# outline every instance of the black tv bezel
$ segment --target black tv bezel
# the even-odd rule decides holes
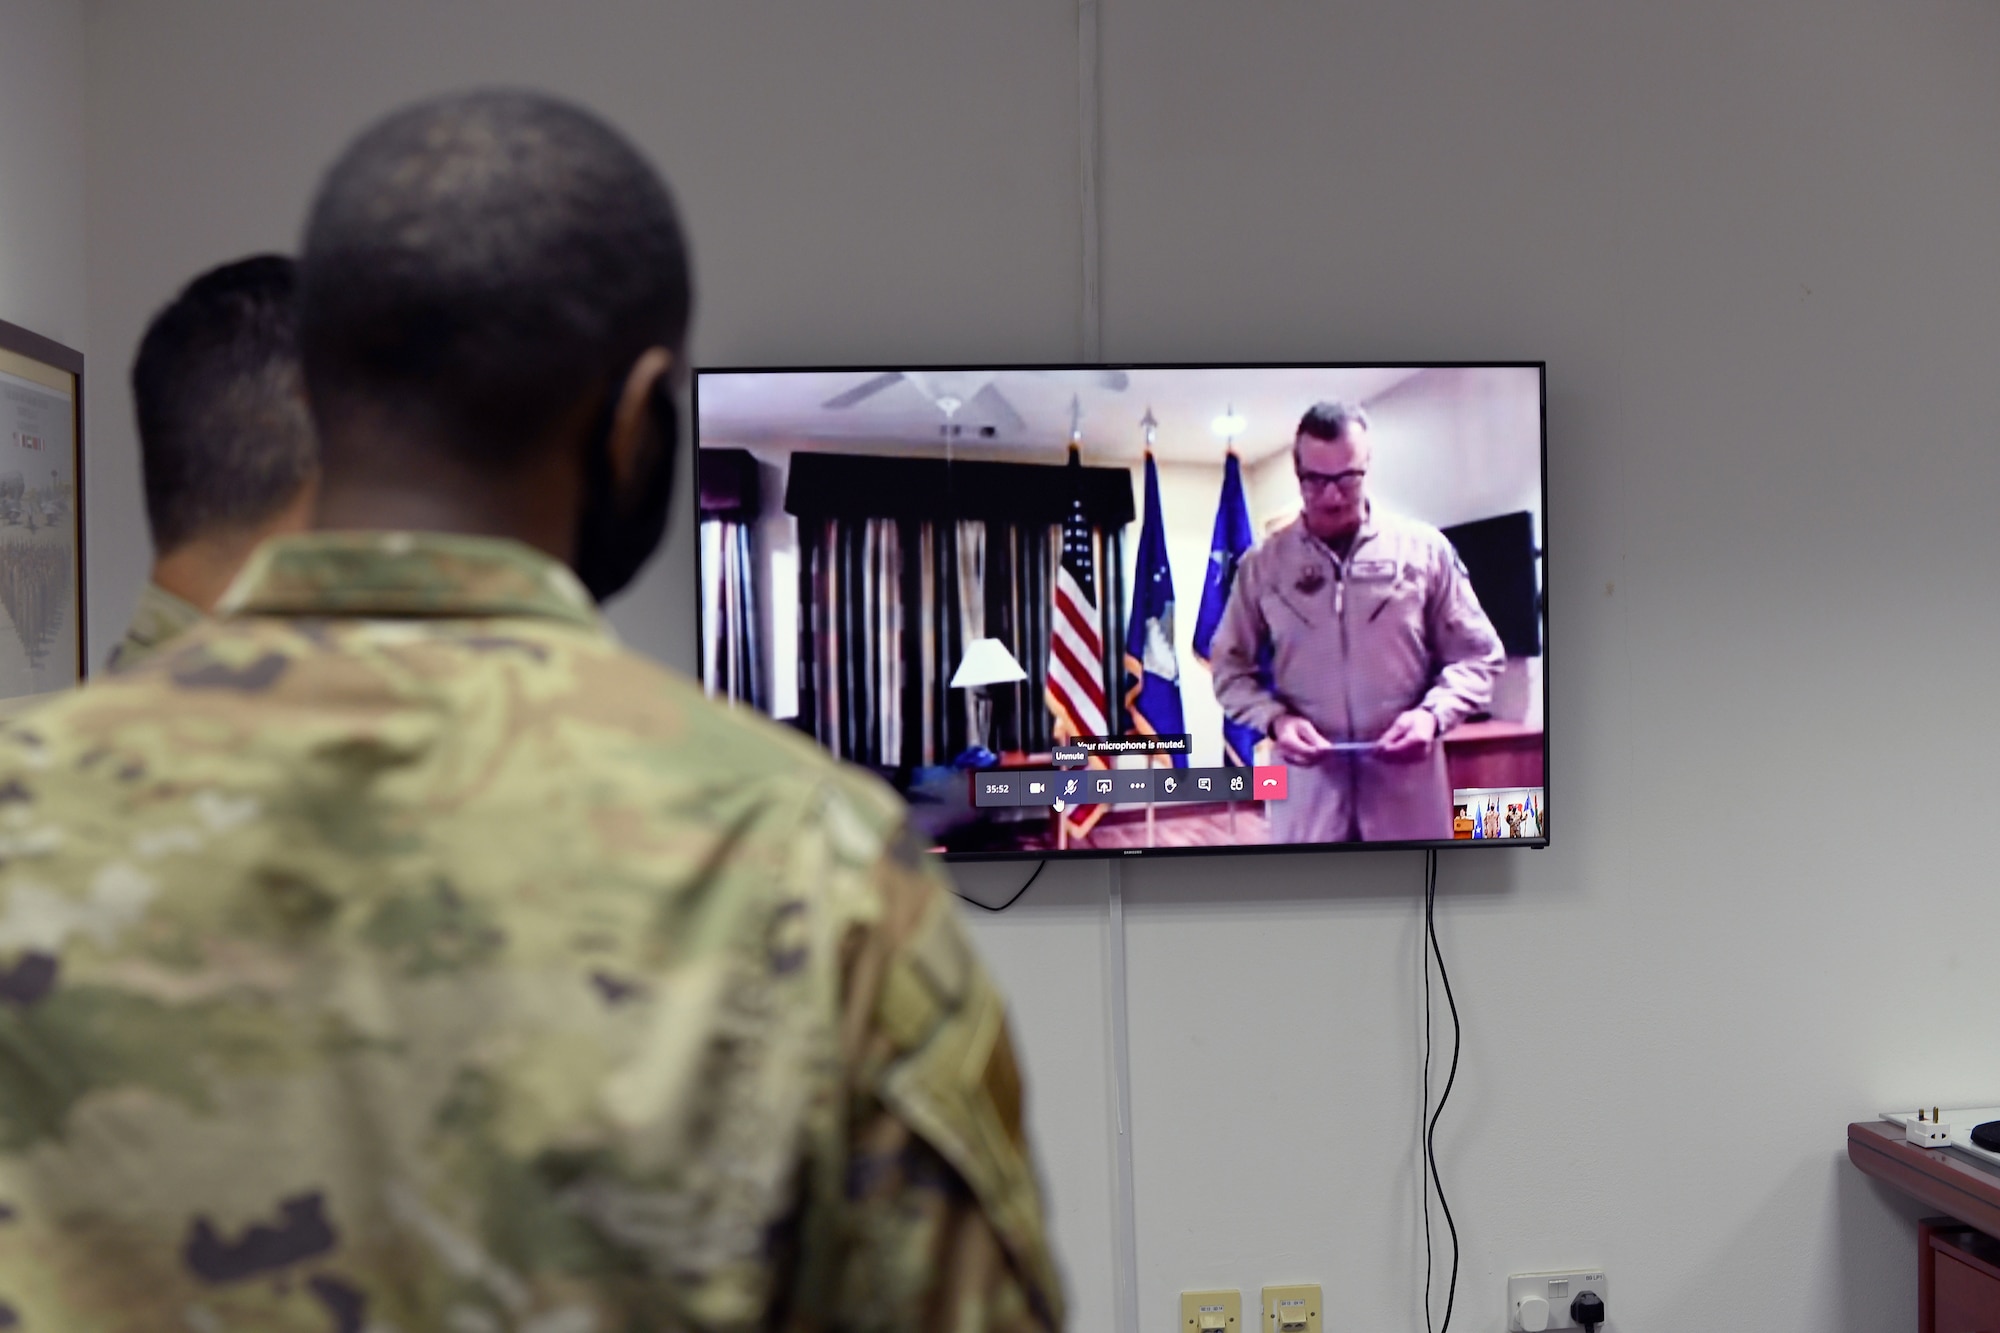
[[[690,497],[687,504],[698,530],[700,519],[699,455],[701,448],[700,379],[705,375],[787,374],[835,374],[878,375],[892,372],[1045,371],[1213,371],[1400,369],[1532,369],[1537,372],[1540,463],[1541,530],[1535,533],[1539,557],[1542,634],[1543,793],[1551,789],[1551,680],[1548,666],[1552,633],[1548,591],[1551,583],[1548,554],[1549,476],[1546,360],[1389,360],[1379,361],[905,363],[785,365],[696,365],[690,373]],[[1452,839],[1136,848],[1054,848],[1043,850],[943,851],[938,854],[951,863],[1263,855],[1307,855],[1328,853],[1481,849],[1495,851],[1545,849],[1551,844],[1545,833],[1535,838]],[[701,676],[700,645],[704,642],[701,545],[696,535],[694,559],[697,679]]]

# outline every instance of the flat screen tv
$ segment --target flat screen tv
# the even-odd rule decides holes
[[[1436,364],[1050,366],[700,370],[695,385],[701,671],[709,692],[765,714],[896,787],[933,845],[954,860],[1306,850],[1548,845],[1545,367],[1541,362]]]

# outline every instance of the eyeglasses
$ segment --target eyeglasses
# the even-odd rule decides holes
[[[1302,491],[1319,492],[1331,487],[1337,487],[1344,492],[1351,493],[1359,489],[1367,474],[1365,469],[1348,469],[1335,474],[1301,471],[1297,474]]]

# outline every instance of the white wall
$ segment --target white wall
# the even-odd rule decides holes
[[[1583,3],[1276,6],[1106,0],[1103,33],[1104,356],[1111,359],[1549,359],[1555,849],[1444,858],[1441,933],[1467,1017],[1467,1058],[1440,1147],[1466,1246],[1458,1328],[1498,1331],[1504,1272],[1595,1262],[1613,1274],[1616,1328],[1879,1330],[1909,1323],[1914,1211],[1841,1160],[1843,1124],[1889,1103],[1990,1101],[2000,1060],[1989,949],[2000,915],[1971,800],[1994,744],[1978,687],[1998,654],[2000,266],[1991,261],[2000,226],[2000,11],[1989,4],[1699,0],[1647,8]],[[410,94],[491,78],[525,80],[582,95],[620,119],[669,168],[687,203],[703,277],[699,355],[714,363],[1059,359],[1079,355],[1075,13],[1068,3],[681,6],[100,1],[89,31],[91,343],[101,365],[127,359],[145,315],[197,266],[292,239],[312,175],[363,120]],[[1141,1328],[1164,1329],[1179,1287],[1318,1278],[1337,1293],[1340,1330],[1416,1327],[1417,856],[1375,854],[1144,863],[1126,868]],[[1104,864],[1057,865],[1012,913],[977,922],[982,946],[1014,996],[1079,1330],[1113,1327]],[[619,615],[634,642],[691,666],[690,523]],[[115,626],[143,548],[92,545],[96,612]],[[1886,837],[1830,828],[1800,773],[1866,797]],[[130,446],[121,383],[99,371],[92,407],[99,459]],[[1699,836],[1667,839],[1650,814],[1700,792]],[[136,481],[93,476],[96,504],[137,514]],[[970,867],[966,887],[997,896],[1026,869]],[[1930,1023],[1908,1019],[1916,995],[1939,1001]]]
[[[84,229],[85,205],[84,120],[84,8],[81,0],[0,0],[0,318],[86,352]],[[100,372],[97,364],[86,361],[86,376]]]
[[[1499,1330],[1504,1272],[1607,1264],[1619,1328],[1907,1328],[1914,1296],[1911,1210],[1842,1162],[1842,1124],[1890,1103],[1990,1096],[2000,1059],[1995,970],[1978,946],[2000,923],[1989,855],[1965,835],[1995,724],[1946,706],[1998,651],[2000,265],[1998,9],[1972,4],[1218,6],[1110,1],[1106,17],[1105,350],[1114,357],[1546,357],[1550,363],[1554,850],[1445,857],[1442,935],[1468,1016],[1468,1058],[1440,1146],[1466,1241],[1465,1328]],[[1415,855],[1134,867],[1131,1011],[1144,1327],[1164,1328],[1175,1284],[1317,1275],[1353,1293],[1348,1329],[1412,1327]],[[1888,839],[1835,834],[1797,794],[1799,773],[1822,773],[1880,803]],[[1700,791],[1700,836],[1663,838],[1655,817]],[[1922,1032],[1900,1017],[1919,994],[1950,1005]],[[1206,1087],[1185,1072],[1203,1057],[1229,1075]]]
[[[525,0],[370,0],[332,5],[235,0],[98,0],[90,7],[92,326],[108,361],[127,363],[148,316],[199,268],[260,248],[293,248],[315,178],[364,123],[415,97],[486,83],[527,84],[582,99],[610,116],[669,171],[692,233],[698,270],[696,358],[710,364],[934,359],[944,333],[958,356],[1004,360],[1075,354],[1079,253],[1073,9],[1058,0],[1009,5],[1005,16],[902,0],[860,0],[839,6],[662,6],[646,0],[599,0],[572,8]],[[677,524],[668,555],[618,608],[618,624],[633,644],[693,671],[692,523]],[[95,626],[122,628],[145,563],[137,468],[99,485],[97,511],[117,515],[133,540],[92,545]],[[99,456],[134,455],[124,385],[101,375],[92,404]]]

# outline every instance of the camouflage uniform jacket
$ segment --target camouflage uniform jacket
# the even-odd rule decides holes
[[[142,589],[133,617],[123,638],[114,648],[107,662],[109,671],[121,672],[136,666],[206,618],[199,608],[149,581]]]
[[[569,571],[512,542],[396,534],[324,534],[265,545],[213,621],[137,668],[47,705],[0,736],[0,1328],[46,1333],[147,1329],[576,1333],[637,1329],[1034,1330],[1061,1326],[1061,1302],[1022,1126],[1021,1087],[1001,1003],[892,793],[805,743],[617,647]]]

